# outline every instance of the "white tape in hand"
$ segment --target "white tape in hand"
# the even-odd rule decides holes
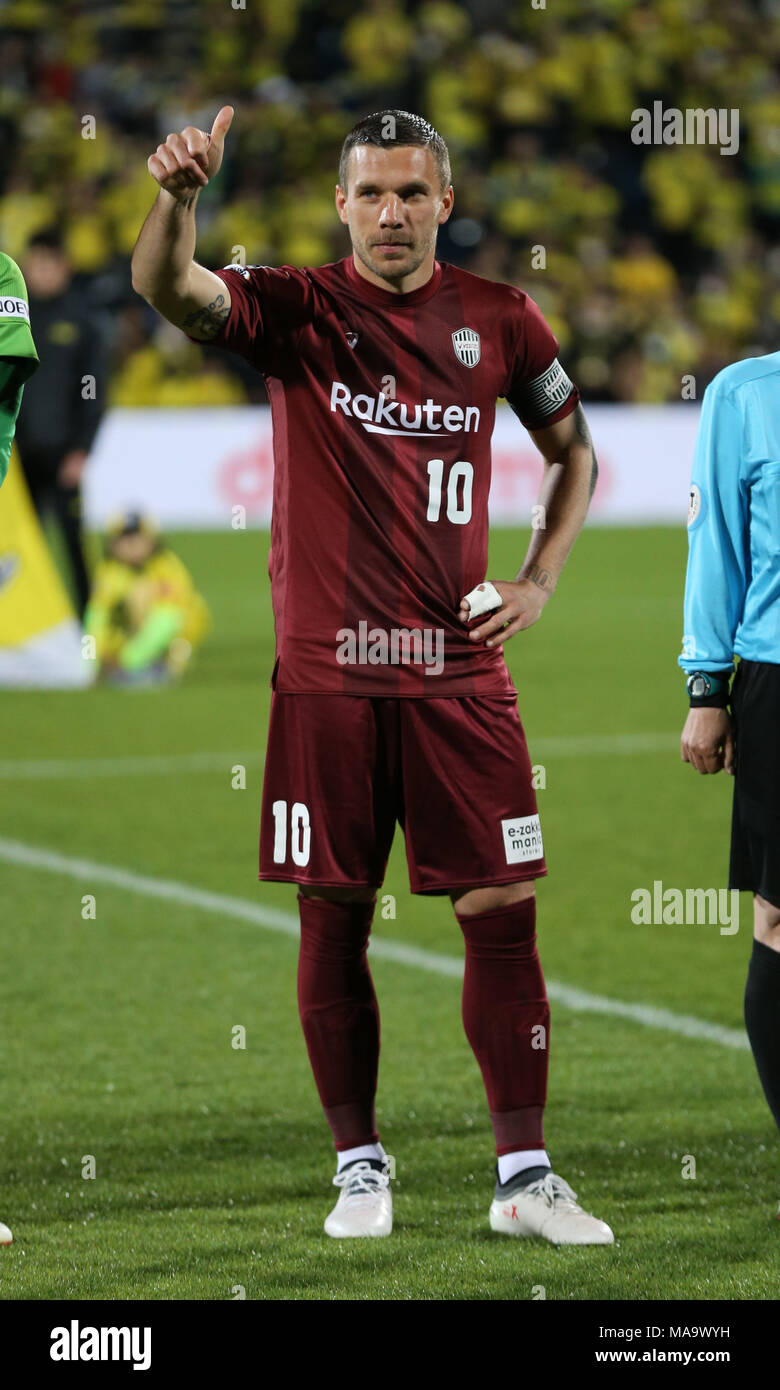
[[[491,582],[486,581],[472,589],[463,600],[469,604],[469,621],[502,606],[503,601],[498,591]]]

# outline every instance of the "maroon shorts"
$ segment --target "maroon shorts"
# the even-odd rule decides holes
[[[530,760],[514,692],[492,696],[409,698],[280,693],[273,691],[261,812],[259,878],[317,886],[350,887],[382,885],[397,820],[405,834],[411,892],[441,895],[455,889],[535,879],[546,873]]]

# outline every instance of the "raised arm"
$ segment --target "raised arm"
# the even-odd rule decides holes
[[[160,192],[142,227],[131,260],[133,288],[166,319],[195,338],[205,342],[215,337],[230,313],[231,301],[229,290],[220,278],[195,262],[196,229],[195,210],[199,193],[217,173],[222,163],[225,136],[233,119],[233,107],[225,106],[218,113],[211,132],[207,133],[190,126],[178,134],[171,134],[148,160],[148,170],[160,185]]]

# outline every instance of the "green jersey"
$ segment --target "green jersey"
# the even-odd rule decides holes
[[[5,479],[25,382],[38,367],[39,362],[31,331],[26,287],[19,266],[8,256],[0,251],[0,486]]]

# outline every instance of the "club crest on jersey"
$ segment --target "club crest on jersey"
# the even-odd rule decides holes
[[[452,339],[455,355],[462,364],[470,368],[474,367],[479,363],[481,352],[481,344],[480,335],[474,330],[464,327],[452,334]]]

